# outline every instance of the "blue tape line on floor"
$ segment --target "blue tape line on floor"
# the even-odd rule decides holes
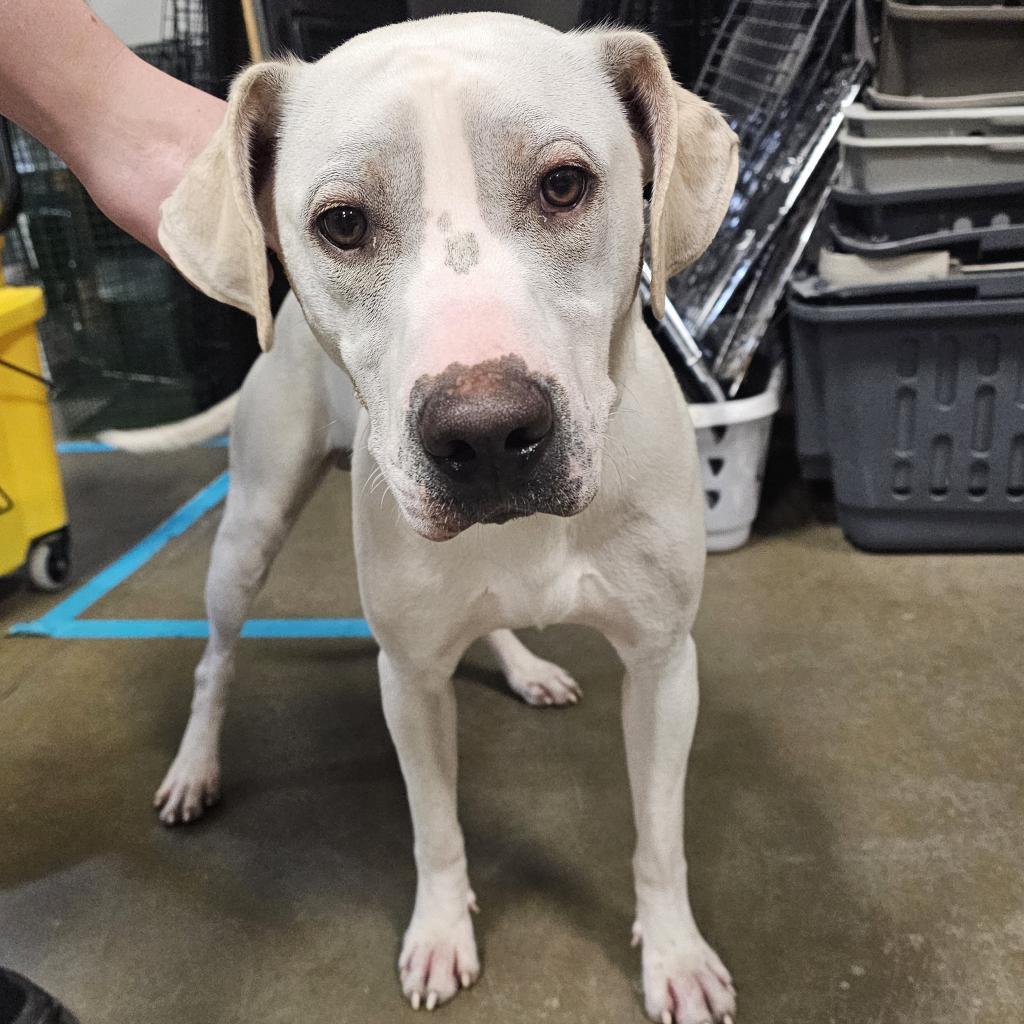
[[[57,454],[107,453],[120,451],[115,448],[102,442],[81,440],[79,441],[67,441],[57,442],[56,446]],[[229,440],[227,436],[219,436],[202,443],[200,447],[217,448],[228,448]]]
[[[39,636],[60,639],[149,639],[180,638],[205,639],[210,635],[207,620],[142,619],[138,620],[104,619],[75,619],[49,623],[42,619],[36,622],[19,624],[10,629],[11,635]],[[295,639],[332,638],[372,639],[372,634],[365,619],[301,619],[256,619],[247,621],[242,630],[242,637],[248,639],[290,638]]]
[[[65,441],[63,442],[57,442],[56,447],[58,454],[68,454],[109,452],[116,450],[110,446],[101,442],[91,441]]]
[[[184,533],[205,514],[225,499],[228,490],[229,474],[225,471],[203,488],[140,542],[35,622],[14,624],[8,632],[13,636],[32,636],[62,639],[103,639],[208,638],[209,624],[203,619],[80,619],[81,615],[152,559],[168,542]],[[292,619],[256,619],[247,621],[242,628],[242,638],[344,638],[373,639],[365,619],[296,618]]]
[[[100,572],[84,585],[34,623],[16,625],[11,629],[12,634],[54,635],[54,628],[70,623],[154,557],[171,540],[179,536],[210,510],[224,500],[228,490],[229,476],[225,471],[207,485],[139,543]]]

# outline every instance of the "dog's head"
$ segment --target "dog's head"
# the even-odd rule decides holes
[[[348,371],[369,414],[371,450],[410,524],[425,536],[444,540],[476,522],[497,522],[537,512],[574,515],[592,501],[600,479],[604,434],[616,400],[614,339],[635,297],[644,235],[643,186],[651,185],[650,242],[655,312],[662,312],[666,279],[704,251],[723,217],[736,176],[736,139],[715,109],[674,84],[659,46],[640,32],[604,30],[563,34],[514,15],[458,15],[396,25],[357,37],[314,64],[277,62],[254,65],[235,80],[225,123],[162,210],[161,240],[178,267],[205,292],[253,313],[265,348],[272,340],[265,249],[277,249],[307,319],[324,349]]]

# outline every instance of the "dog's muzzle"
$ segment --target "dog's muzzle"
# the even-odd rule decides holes
[[[531,478],[550,438],[555,420],[550,395],[520,369],[512,368],[502,372],[477,374],[472,384],[462,378],[460,386],[436,386],[424,400],[419,417],[419,435],[424,450],[437,468],[450,479],[464,486],[464,492],[485,500],[490,494],[517,489]]]
[[[565,515],[578,511],[570,497],[580,489],[567,479],[564,440],[560,437],[558,401],[550,382],[528,370],[521,357],[507,356],[469,366],[454,363],[439,375],[420,378],[413,389],[412,408],[415,429],[427,466],[425,489],[443,533],[452,535],[474,523],[499,523],[541,511]]]

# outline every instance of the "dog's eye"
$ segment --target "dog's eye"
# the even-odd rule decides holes
[[[545,174],[541,182],[541,192],[544,202],[553,208],[563,210],[573,208],[581,202],[586,193],[589,179],[587,173],[581,168],[570,164],[556,168]]]
[[[329,242],[338,248],[345,250],[359,247],[365,239],[368,227],[366,215],[360,209],[350,206],[336,206],[325,211],[317,218],[317,225],[320,232]]]

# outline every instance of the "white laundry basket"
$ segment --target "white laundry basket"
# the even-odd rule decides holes
[[[752,397],[716,403],[689,404],[691,417],[695,426],[705,492],[705,517],[707,550],[715,552],[732,550],[746,544],[757,512],[773,416],[778,409],[784,381],[784,367],[780,364],[773,372],[765,392]]]

